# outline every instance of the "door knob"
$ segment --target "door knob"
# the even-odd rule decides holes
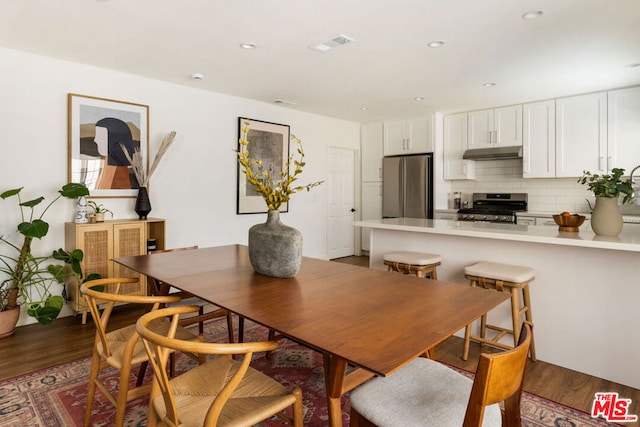
[[[351,208],[351,212],[356,212],[356,209],[355,208]]]

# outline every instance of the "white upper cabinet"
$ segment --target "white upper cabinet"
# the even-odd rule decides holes
[[[523,178],[547,178],[556,176],[556,151],[555,128],[555,100],[546,101],[524,104],[523,107]]]
[[[361,126],[361,154],[362,182],[371,182],[382,181],[383,136],[383,122],[368,123]]]
[[[468,113],[468,146],[470,149],[508,146],[518,146],[522,145],[522,105],[517,105],[487,110],[472,111]]]
[[[468,118],[467,113],[458,113],[460,114],[444,115],[443,131],[444,135],[443,149],[444,167],[443,166],[444,179],[448,180],[459,179],[475,179],[475,161],[471,160],[463,160],[463,155],[468,147],[467,141],[468,133],[467,120]]]
[[[384,122],[384,150],[383,152],[385,156],[396,155],[424,153],[434,152],[434,126],[433,128],[434,115],[408,119],[389,120]]]
[[[594,173],[606,173],[611,167],[615,167],[612,156],[608,153],[607,142],[607,92],[556,99],[556,177],[581,177],[585,169]]]
[[[609,168],[617,167],[625,169],[625,174],[629,175],[634,167],[640,165],[640,87],[629,88],[611,91],[608,92],[608,156],[612,159]]]

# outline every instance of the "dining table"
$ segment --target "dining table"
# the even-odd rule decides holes
[[[256,273],[251,266],[248,249],[245,245],[234,244],[222,246],[117,258],[112,261],[130,269],[189,293],[261,325],[323,354],[325,381],[330,426],[342,426],[341,396],[374,376],[389,376],[417,357],[425,356],[430,349],[509,298],[508,294],[456,283],[427,279],[303,256],[300,271],[293,278],[275,278]]]

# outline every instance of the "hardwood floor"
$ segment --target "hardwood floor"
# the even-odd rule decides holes
[[[95,329],[90,319],[85,326],[81,324],[81,316],[60,318],[48,326],[32,325],[19,327],[14,335],[0,340],[0,380],[20,375],[90,355],[94,339]],[[640,415],[640,390],[611,382],[550,364],[542,361],[528,363],[524,386],[525,390],[543,397],[590,413],[595,392],[617,392],[621,398],[631,399],[629,414]],[[471,344],[469,360],[465,362],[461,359],[463,340],[457,337],[452,337],[436,347],[436,359],[448,364],[471,371],[475,369],[480,351],[497,351],[488,346],[482,347],[474,343]],[[144,310],[127,306],[122,306],[117,308],[112,318],[114,328],[133,323]],[[346,257],[335,261],[368,267],[368,257]]]

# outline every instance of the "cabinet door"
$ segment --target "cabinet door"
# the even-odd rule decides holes
[[[132,222],[130,223],[113,224],[114,229],[113,258],[146,254],[146,222]],[[140,277],[139,283],[121,285],[127,287],[123,288],[123,293],[139,294],[146,295],[146,282],[145,277],[136,272],[118,264],[114,264],[114,277]]]
[[[458,114],[448,115],[444,116],[443,122],[444,140],[443,151],[444,165],[443,169],[444,173],[444,179],[450,180],[457,179],[475,179],[475,162],[471,160],[463,160],[463,155],[467,148],[467,113],[460,113]]]
[[[640,87],[622,89],[608,92],[608,157],[611,159],[608,168],[624,168],[628,176],[634,168],[640,164]]]
[[[407,138],[407,132],[406,128],[407,124],[406,120],[384,121],[384,156],[406,154]]]
[[[361,130],[362,181],[382,181],[382,176],[383,141],[383,126],[382,122],[368,124],[362,125]]]
[[[493,142],[495,146],[522,146],[522,105],[517,105],[494,109],[494,115]]]
[[[491,147],[494,139],[493,135],[494,129],[494,110],[481,110],[468,113],[468,148],[486,148]]]
[[[106,224],[93,224],[90,226],[77,226],[76,233],[76,246],[67,250],[78,248],[84,251],[82,266],[84,276],[94,273],[98,273],[103,277],[113,277],[113,263],[110,261],[113,256],[113,225],[104,223]]]
[[[406,154],[419,154],[433,152],[434,150],[433,119],[434,121],[433,115],[427,116],[408,120],[407,130],[408,129],[407,147]]]
[[[363,184],[362,191],[362,220],[378,219],[382,218],[382,182],[369,182]],[[362,249],[369,250],[369,242],[370,230],[367,228],[362,228]]]
[[[607,137],[607,93],[599,93],[556,99],[556,177],[580,177],[585,169],[595,173],[606,173],[608,168]]]
[[[556,173],[555,130],[555,101],[551,100],[527,104],[523,105],[523,178],[534,178],[555,177]]]

